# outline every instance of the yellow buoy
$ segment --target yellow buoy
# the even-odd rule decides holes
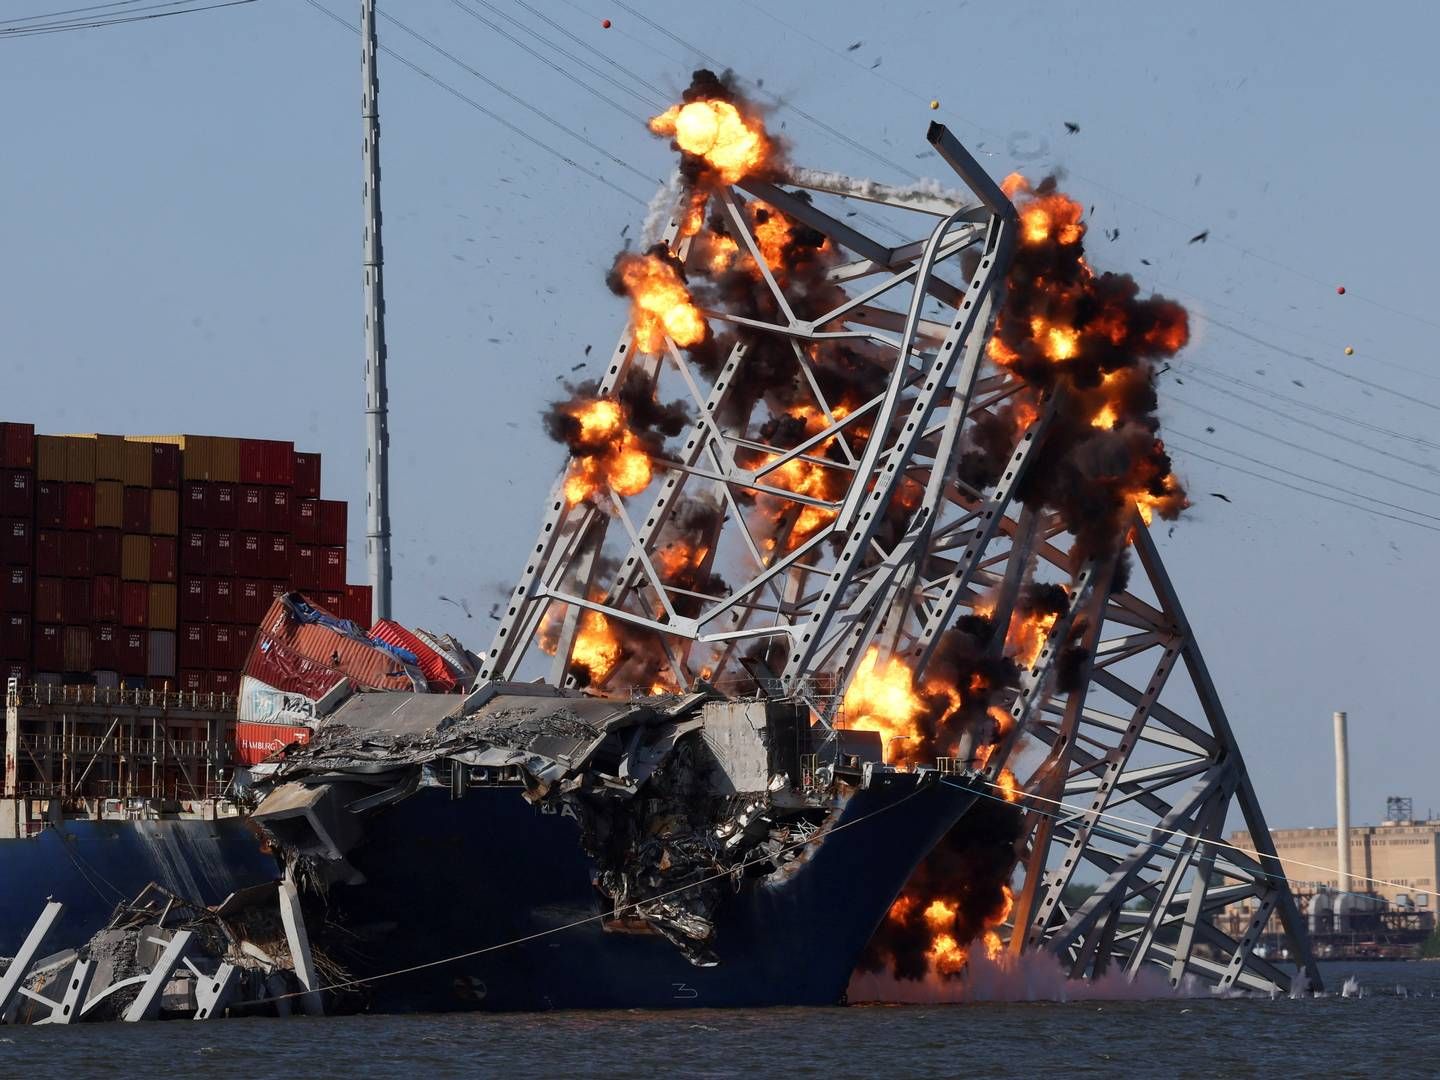
[[[932,99],[929,106],[931,110],[938,110],[939,106],[939,101]]]
[[[1352,356],[1354,353],[1354,348],[1350,346],[1347,346],[1344,351],[1346,356]]]

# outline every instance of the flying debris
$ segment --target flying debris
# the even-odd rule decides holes
[[[494,602],[491,606],[487,614],[490,619],[495,621],[499,621],[502,604],[499,602]]]
[[[440,601],[449,603],[461,609],[467,618],[474,618],[468,606],[468,601],[462,598],[458,600],[450,598],[444,595],[438,595]]]
[[[1343,353],[1347,356],[1353,356],[1355,351],[1353,346],[1346,346]]]
[[[1213,497],[1217,498],[1227,503],[1233,502],[1230,498],[1222,493],[1216,492],[1210,492],[1209,494]]]
[[[1216,427],[1208,425],[1205,427],[1205,431],[1209,434],[1214,434],[1216,431]]]
[[[852,52],[861,48],[864,43],[863,41],[857,41],[847,47],[847,52]]]
[[[1141,258],[1140,261],[1143,265],[1149,266],[1152,265],[1151,261],[1145,258]]]
[[[570,369],[572,373],[577,372],[581,370],[587,366],[586,362],[581,362],[574,365]]]
[[[591,344],[587,344],[584,349],[584,355],[589,356],[593,347]]]
[[[939,101],[936,99],[932,99],[928,107],[932,110],[938,110],[940,105]]]
[[[1116,228],[1106,230],[1107,239],[1113,242],[1119,238],[1120,230]]]
[[[1077,134],[1081,129],[1079,124],[1069,121],[1065,121],[1064,126],[1068,134]]]
[[[1188,241],[1189,244],[1202,243],[1208,239],[1209,233],[1209,229],[1202,231],[1191,237]]]
[[[612,25],[611,19],[606,18],[601,20],[601,25],[603,29],[609,29]]]
[[[1342,296],[1346,294],[1346,287],[1343,285],[1339,285],[1336,289],[1337,294]]]

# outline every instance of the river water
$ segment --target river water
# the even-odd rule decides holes
[[[231,1080],[316,1077],[605,1076],[816,1076],[820,1077],[1073,1076],[1431,1076],[1440,1073],[1440,962],[1323,964],[1329,995],[1303,1000],[1180,998],[871,1006],[845,1008],[500,1015],[471,1014],[91,1025],[68,1027],[0,1027],[0,1079],[104,1077],[221,1077]],[[1339,992],[1353,978],[1351,997]]]

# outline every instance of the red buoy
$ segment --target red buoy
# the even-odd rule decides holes
[[[1341,285],[1337,287],[1336,291],[1338,295],[1345,295],[1346,291],[1345,286]]]
[[[611,22],[608,18],[601,21],[602,28],[609,29],[611,26]]]

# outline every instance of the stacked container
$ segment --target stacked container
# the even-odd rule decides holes
[[[370,627],[369,587],[345,585],[347,505],[320,499],[320,456],[296,451],[291,443],[201,436],[35,435],[32,425],[0,422],[0,677],[233,693],[257,626],[278,594],[300,588],[335,613]]]

